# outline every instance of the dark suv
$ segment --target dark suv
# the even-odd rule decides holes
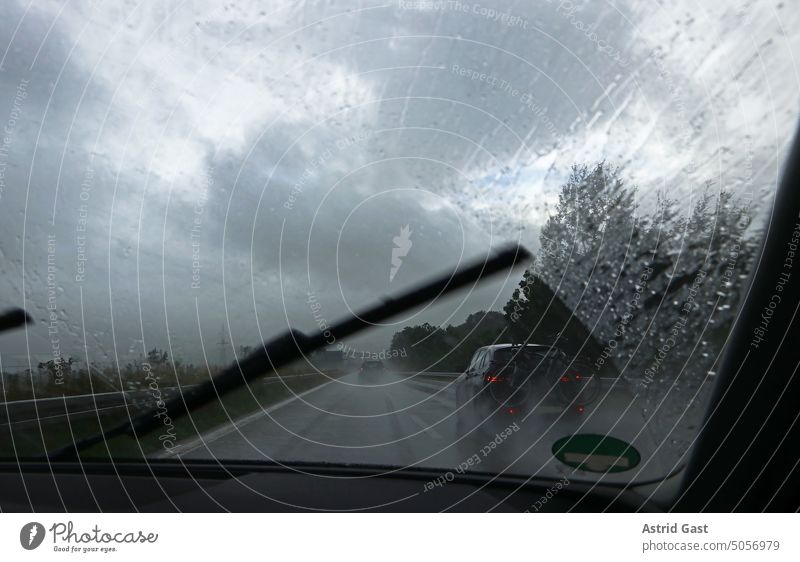
[[[563,408],[573,408],[579,413],[599,395],[599,377],[592,373],[587,363],[579,360],[572,360],[560,350],[552,346],[531,344],[525,345],[500,344],[479,348],[473,356],[467,369],[456,381],[456,395],[458,407],[475,408],[482,417],[498,413],[515,414],[524,411],[537,403],[556,405]]]

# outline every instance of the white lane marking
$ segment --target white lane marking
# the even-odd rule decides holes
[[[454,409],[456,405],[454,398],[446,398],[438,396],[433,395],[426,399],[428,400],[432,400],[437,402],[448,409],[448,411]]]
[[[284,407],[300,398],[319,390],[335,382],[333,379],[327,382],[286,399],[265,409],[260,410],[242,417],[222,427],[203,434],[189,441],[183,445],[179,445],[167,452],[162,452],[154,456],[157,458],[170,458],[189,453],[205,445],[206,446],[235,431],[240,430],[246,425],[278,410]]]
[[[411,384],[411,388],[419,392],[424,392],[427,396],[426,401],[434,400],[445,407],[449,410],[455,409],[455,400],[452,395],[452,391],[441,392],[445,390],[443,386],[433,383],[428,383],[428,384],[418,381],[409,381]],[[427,391],[429,389],[437,390],[437,394],[428,394]]]
[[[440,440],[445,438],[436,431],[428,424],[418,416],[414,414],[409,414],[409,418],[422,429],[432,437]]]

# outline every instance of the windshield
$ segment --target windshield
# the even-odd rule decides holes
[[[798,9],[761,0],[697,6],[627,0],[613,4],[551,1],[537,4],[444,1],[373,3],[164,3],[150,4],[10,2],[0,25],[0,311],[18,306],[33,318],[24,328],[0,333],[0,458],[31,458],[149,411],[161,422],[154,432],[104,441],[82,452],[84,459],[216,459],[287,463],[316,462],[430,468],[623,483],[661,479],[681,469],[702,423],[722,353],[746,292],[797,113],[794,55],[800,45]],[[330,327],[388,295],[400,294],[510,243],[528,248],[534,257],[526,263],[339,340]],[[183,416],[168,410],[168,400],[201,384],[290,329],[324,336],[326,345]]]

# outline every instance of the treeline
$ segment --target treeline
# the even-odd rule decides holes
[[[729,332],[757,249],[757,233],[750,231],[752,201],[706,185],[690,206],[661,194],[646,213],[637,204],[637,189],[626,185],[617,169],[602,163],[591,166],[574,166],[560,193],[557,206],[540,232],[540,249],[532,266],[524,272],[518,287],[500,312],[475,312],[460,325],[434,326],[428,324],[406,327],[392,337],[391,348],[408,350],[403,366],[410,369],[463,370],[475,348],[494,343],[556,343],[560,348],[591,363],[599,374],[623,375],[643,392],[662,392],[665,384],[675,383],[685,364],[689,366],[678,383],[684,388],[696,389],[712,370]]]
[[[91,364],[89,368],[80,366],[73,357],[61,357],[36,364],[35,368],[13,373],[0,373],[0,402],[9,401],[109,392],[144,390],[155,379],[160,388],[169,388],[201,383],[218,373],[224,367],[217,365],[199,365],[171,357],[168,352],[154,347],[146,355],[118,366],[113,364]],[[294,374],[314,371],[308,364],[299,362],[280,369],[281,374]],[[252,346],[239,346],[238,358],[246,357],[252,350]]]
[[[149,382],[146,378],[149,372],[142,365],[147,362],[149,370],[158,380],[160,386],[167,387],[177,386],[179,380],[181,385],[198,383],[208,378],[208,369],[176,359],[170,359],[168,352],[154,348],[144,357],[117,366],[92,364],[88,367],[82,366],[72,357],[61,357],[38,363],[35,368],[15,373],[3,373],[0,401],[7,401],[98,393],[120,391],[132,391],[144,389]],[[216,372],[219,368],[215,366],[212,372]]]

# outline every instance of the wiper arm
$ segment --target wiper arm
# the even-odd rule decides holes
[[[531,254],[523,246],[511,246],[496,253],[493,257],[462,268],[394,298],[384,298],[381,302],[330,327],[326,332],[308,336],[294,329],[264,344],[244,360],[236,362],[212,379],[194,387],[165,402],[161,408],[155,408],[132,418],[106,431],[75,442],[57,450],[47,452],[47,459],[63,461],[76,458],[80,451],[114,437],[127,434],[134,437],[138,434],[144,434],[164,424],[158,414],[166,410],[173,421],[186,413],[206,404],[264,374],[277,369],[329,344],[332,338],[338,341],[415,307],[425,304],[474,282],[478,282],[492,275],[515,267],[531,259]]]

